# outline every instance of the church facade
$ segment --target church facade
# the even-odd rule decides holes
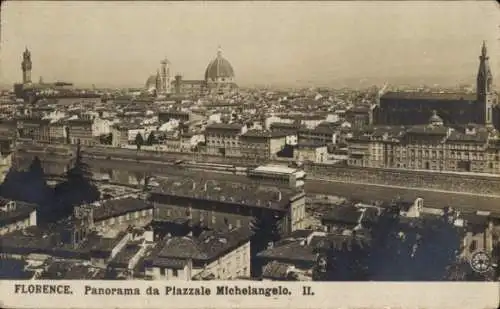
[[[374,125],[396,125],[405,126],[426,124],[434,112],[442,118],[445,124],[449,126],[460,125],[465,125],[473,123],[489,127],[494,127],[500,130],[500,106],[498,103],[498,96],[493,89],[493,77],[489,63],[489,59],[486,45],[484,41],[481,51],[479,67],[476,83],[477,89],[475,94],[467,93],[435,93],[413,92],[389,92],[384,94],[380,97],[380,101],[374,111]]]

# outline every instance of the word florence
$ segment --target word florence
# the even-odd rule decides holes
[[[247,287],[219,285],[217,286],[215,295],[245,295],[249,296],[260,295],[267,297],[275,296],[292,295],[291,291],[287,288],[282,286],[278,286],[270,288],[246,286]],[[212,288],[202,286],[198,287],[186,287],[166,286],[164,289],[164,295],[171,296],[208,296],[212,295]],[[95,287],[87,285],[85,287],[85,295],[141,295],[141,292],[139,288],[113,288]],[[148,287],[145,291],[146,295],[160,295],[160,289],[151,287]]]

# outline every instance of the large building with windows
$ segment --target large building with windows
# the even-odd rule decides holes
[[[283,235],[288,234],[296,230],[305,228],[305,193],[302,188],[280,187],[265,185],[254,181],[240,182],[222,181],[202,178],[194,175],[190,177],[170,177],[164,180],[159,180],[160,185],[150,192],[149,200],[154,206],[153,223],[160,224],[181,223],[213,230],[231,230],[232,228],[249,227],[256,217],[273,215],[280,220],[279,227]]]
[[[384,94],[380,97],[380,101],[374,112],[374,125],[425,125],[435,110],[442,119],[447,126],[461,125],[466,125],[471,123],[500,128],[500,106],[498,103],[498,96],[493,89],[493,77],[489,62],[489,58],[485,42],[484,41],[479,59],[479,66],[476,83],[476,93],[439,93],[417,92],[389,92]]]
[[[485,126],[473,124],[453,128],[444,125],[443,120],[434,112],[427,125],[418,125],[406,127],[394,126],[385,126],[372,128],[364,130],[349,140],[348,153],[348,164],[352,166],[382,168],[400,168],[416,170],[425,170],[486,173],[500,174],[500,143],[497,132]]]

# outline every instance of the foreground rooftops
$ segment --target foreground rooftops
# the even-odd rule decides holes
[[[249,241],[252,234],[249,228],[238,228],[224,233],[215,231],[204,231],[197,237],[192,237],[188,236],[182,237],[168,237],[164,240],[164,244],[159,246],[150,256],[146,258],[147,263],[160,266],[161,265],[176,268],[182,268],[187,260],[194,260],[198,262],[204,263],[212,261],[231,251]]]
[[[0,227],[16,222],[20,220],[23,220],[30,216],[31,213],[37,209],[37,205],[24,202],[20,201],[14,201],[2,198],[0,198]]]
[[[104,220],[108,218],[119,216],[127,213],[139,211],[153,208],[153,206],[146,201],[141,199],[133,198],[125,198],[121,199],[109,200],[94,206],[94,220]]]

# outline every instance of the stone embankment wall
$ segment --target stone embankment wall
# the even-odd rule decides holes
[[[427,188],[446,191],[493,195],[500,195],[500,176],[471,174],[443,173],[423,171],[416,171],[351,167],[343,165],[315,164],[308,163],[304,167],[309,178],[316,178],[346,182],[365,183],[416,188]],[[112,161],[114,166],[123,161],[123,168],[127,170],[127,163],[131,161],[144,164],[151,163],[169,162],[173,163],[176,160],[184,160],[224,164],[230,164],[240,166],[253,166],[264,163],[250,159],[238,158],[225,158],[221,156],[196,153],[159,152],[147,150],[126,149],[97,146],[92,147],[82,146],[83,157],[88,159],[92,166],[91,159],[106,159]],[[61,159],[61,162],[67,162],[74,156],[75,145],[19,145],[18,149],[23,149],[18,155],[25,157],[37,155],[42,159],[46,159],[52,161]],[[265,162],[269,163],[281,163],[279,162]]]
[[[419,171],[396,170],[367,168],[362,168],[334,165],[313,164],[315,165],[306,165],[306,172],[313,177],[317,178],[332,179],[348,182],[369,183],[384,185],[397,186],[416,188],[426,188],[447,191],[494,195],[500,195],[500,177],[473,174],[443,173]]]

